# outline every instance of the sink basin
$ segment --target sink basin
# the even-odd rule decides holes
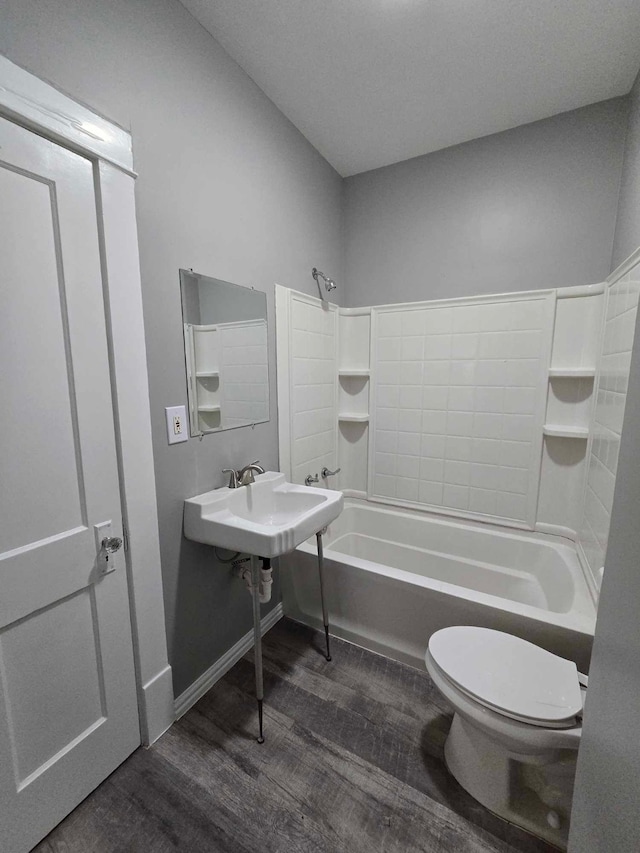
[[[264,557],[274,557],[290,551],[338,517],[343,507],[343,497],[341,492],[298,485],[287,482],[284,473],[266,472],[256,476],[255,483],[235,489],[220,488],[186,500],[184,508],[184,531],[187,538],[198,542]]]

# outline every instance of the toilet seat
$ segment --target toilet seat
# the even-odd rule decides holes
[[[435,632],[429,640],[428,653],[443,675],[462,692],[480,704],[504,716],[530,725],[551,728],[568,728],[576,725],[576,718],[582,711],[583,704],[577,669],[574,663],[544,650],[533,644],[512,635],[490,629],[467,626],[455,626]]]

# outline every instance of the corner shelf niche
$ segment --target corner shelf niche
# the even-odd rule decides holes
[[[585,367],[562,367],[549,369],[549,386],[547,402],[547,422],[543,428],[543,434],[550,437],[580,439],[586,439],[589,435],[590,414],[592,406],[594,383],[596,373],[595,368]]]
[[[190,388],[192,392],[190,401],[192,433],[205,433],[221,429],[222,424],[221,403],[222,380],[220,372],[220,335],[218,325],[187,325],[185,339],[190,342],[187,352],[190,365]]]
[[[587,467],[587,456],[596,382],[605,294],[603,285],[585,288],[559,288],[557,293],[551,357],[548,373],[546,413],[542,429],[543,439],[536,523],[565,535],[578,529],[580,522],[580,511]]]
[[[342,473],[339,486],[349,492],[365,493],[367,486],[367,468],[369,421],[370,353],[370,309],[345,309],[340,311],[339,326],[337,387],[338,395],[338,455]]]
[[[338,405],[338,415],[339,419],[359,416],[369,418],[369,375],[339,374]]]

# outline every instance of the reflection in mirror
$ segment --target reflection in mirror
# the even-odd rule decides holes
[[[180,275],[187,381],[190,416],[190,431],[192,436],[269,421],[269,395],[266,293],[181,269]]]

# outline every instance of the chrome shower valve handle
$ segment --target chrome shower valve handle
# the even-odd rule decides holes
[[[341,467],[339,467],[334,471],[329,470],[326,466],[321,469],[321,475],[324,480],[331,476],[334,476],[341,472]]]

